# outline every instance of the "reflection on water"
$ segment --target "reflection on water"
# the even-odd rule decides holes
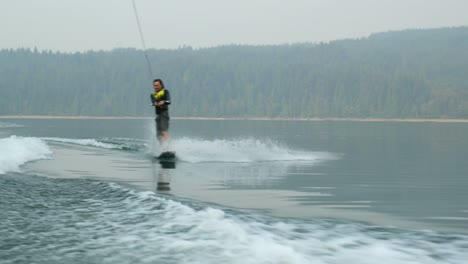
[[[152,164],[153,174],[157,181],[156,191],[161,192],[167,192],[171,190],[170,184],[171,180],[171,170],[175,169],[176,167],[176,162],[174,161],[163,161],[155,159],[152,159]]]

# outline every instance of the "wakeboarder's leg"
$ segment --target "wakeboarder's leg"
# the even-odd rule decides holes
[[[167,131],[162,131],[159,137],[159,141],[161,146],[162,151],[168,151],[169,147],[170,139],[169,135]]]

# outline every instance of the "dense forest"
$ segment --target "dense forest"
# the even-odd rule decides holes
[[[154,72],[150,74],[144,51],[136,49],[115,49],[111,51],[91,51],[78,53],[65,53],[24,48],[0,50],[0,115],[79,115],[102,116],[152,116],[155,112],[149,104],[153,78],[162,78],[172,95],[171,115],[182,117],[273,117],[297,118],[328,117],[432,118],[468,118],[468,27],[410,30],[374,34],[366,38],[341,40],[324,43],[308,43],[258,46],[232,45],[196,49],[186,47],[170,50],[146,50]]]

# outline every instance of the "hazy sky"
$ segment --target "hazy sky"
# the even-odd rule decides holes
[[[135,0],[139,15],[147,48],[176,48],[185,45],[195,47],[208,47],[226,44],[278,44],[302,42],[316,42],[347,38],[355,38],[367,36],[371,33],[412,28],[429,28],[468,25],[468,0],[230,0]],[[81,51],[88,50],[107,50],[117,47],[131,47],[142,48],[141,42],[131,0],[0,0],[0,48],[36,47],[40,50]]]

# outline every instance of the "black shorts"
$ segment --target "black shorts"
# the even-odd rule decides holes
[[[164,131],[168,131],[169,127],[169,115],[168,111],[163,111],[165,112],[162,112],[158,115],[157,116],[155,120],[156,122],[156,126],[157,134],[160,135]]]

